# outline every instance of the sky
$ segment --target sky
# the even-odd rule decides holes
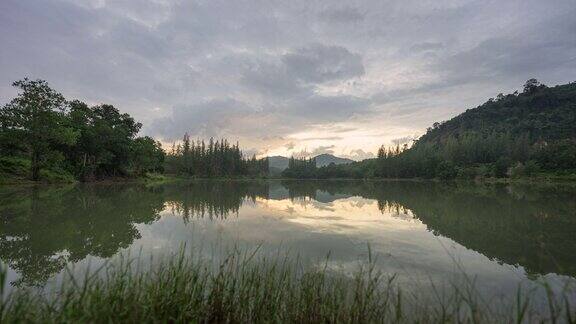
[[[413,0],[391,1],[275,0],[0,0],[0,104],[6,103],[18,93],[11,83],[24,77],[45,79],[68,99],[79,99],[91,105],[112,104],[144,124],[141,134],[156,137],[168,147],[187,133],[193,138],[225,137],[240,144],[247,154],[301,156],[329,153],[358,160],[373,157],[379,146],[408,142],[424,133],[432,123],[449,119],[501,93],[509,93],[521,88],[526,80],[533,77],[550,86],[576,81],[576,0]]]

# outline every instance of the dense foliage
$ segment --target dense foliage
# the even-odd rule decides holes
[[[182,144],[174,145],[166,160],[166,171],[173,174],[206,178],[217,177],[250,176],[250,177],[267,176],[269,167],[267,158],[257,159],[254,155],[250,158],[245,158],[239,148],[238,144],[232,145],[225,139],[215,141],[211,138],[207,145],[203,140],[191,141],[187,133],[182,140]]]
[[[122,114],[115,106],[105,104],[91,107],[77,100],[67,101],[61,94],[50,88],[46,81],[25,79],[12,84],[21,90],[19,95],[0,109],[0,175],[17,176],[33,180],[48,179],[62,180],[75,178],[85,180],[114,176],[138,175],[148,171],[161,170],[164,158],[164,153],[159,143],[148,137],[136,137],[142,125],[127,114]]]
[[[499,94],[496,99],[491,99],[479,107],[468,110],[462,114],[446,122],[436,123],[410,147],[381,148],[378,153],[378,158],[347,165],[332,165],[314,170],[314,178],[337,178],[341,177],[362,178],[368,177],[395,178],[439,178],[443,179],[487,177],[524,177],[542,173],[564,176],[576,173],[576,82],[549,88],[532,78],[526,82],[523,92],[505,95]],[[287,177],[293,173],[286,172]]]

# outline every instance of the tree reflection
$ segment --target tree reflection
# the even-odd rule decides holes
[[[185,221],[195,218],[223,219],[227,217],[231,214],[237,214],[240,207],[245,200],[255,201],[257,197],[268,199],[269,187],[267,182],[247,181],[210,181],[196,181],[177,185],[163,186],[163,192],[169,209],[175,214],[181,215]]]
[[[141,236],[135,224],[149,224],[159,219],[159,214],[167,206],[187,220],[193,217],[225,218],[232,213],[236,213],[245,199],[254,200],[258,197],[266,198],[268,191],[266,183],[213,181],[150,187],[142,185],[125,185],[120,184],[104,185],[77,185],[61,187],[42,186],[28,187],[5,187],[0,189],[0,258],[22,276],[14,285],[41,285],[53,275],[61,271],[68,262],[75,262],[85,259],[88,255],[106,258],[111,257],[120,250],[128,247]]]
[[[0,259],[7,261],[11,267],[22,275],[20,281],[16,283],[37,284],[43,283],[53,274],[61,270],[67,262],[79,261],[90,255],[106,258],[112,256],[121,248],[125,248],[141,236],[134,225],[138,223],[150,223],[157,219],[158,213],[163,207],[163,198],[150,191],[128,187],[108,186],[75,186],[71,187],[49,188],[33,187],[15,190],[2,190],[0,201]]]

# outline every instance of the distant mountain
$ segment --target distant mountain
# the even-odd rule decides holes
[[[281,156],[270,156],[272,157],[268,157],[269,165],[270,170],[274,169],[278,169],[281,171],[287,168],[289,163],[289,158]]]
[[[354,161],[350,159],[337,157],[333,155],[329,154],[322,154],[315,157],[317,167],[320,167],[329,165],[332,163],[337,164],[335,165],[352,163],[356,161]]]
[[[346,164],[354,162],[354,161],[350,159],[337,157],[333,155],[329,154],[321,154],[315,157],[317,166],[320,167],[328,165],[332,163],[337,164]],[[272,156],[268,158],[270,171],[272,174],[279,173],[285,169],[288,168],[289,158],[281,156]]]

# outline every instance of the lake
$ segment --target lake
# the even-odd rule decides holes
[[[464,278],[474,278],[478,290],[496,296],[510,295],[521,285],[533,285],[546,280],[555,290],[575,281],[576,273],[576,188],[568,186],[446,184],[434,182],[384,181],[192,181],[167,184],[81,184],[61,186],[0,186],[0,260],[8,266],[10,287],[37,287],[56,282],[66,268],[81,271],[122,255],[145,259],[177,253],[183,247],[207,258],[219,258],[232,248],[252,250],[264,255],[293,255],[309,266],[323,265],[348,274],[370,253],[378,268],[385,273],[397,274],[399,282],[414,288],[432,284],[440,285]]]

